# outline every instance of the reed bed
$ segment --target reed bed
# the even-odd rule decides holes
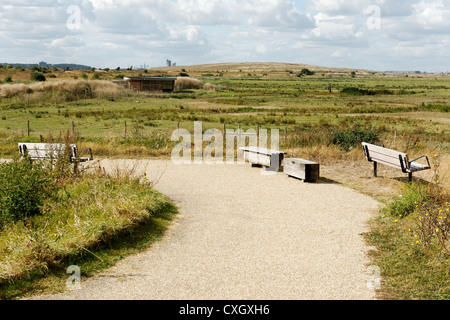
[[[91,98],[112,98],[124,95],[126,89],[110,81],[96,80],[55,80],[57,81],[36,82],[28,84],[21,83],[7,84],[0,85],[0,98],[17,98],[27,102],[28,104],[33,103],[40,102],[45,100],[57,103],[73,101]]]

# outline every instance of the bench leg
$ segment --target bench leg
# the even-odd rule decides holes
[[[377,167],[378,169],[377,162],[374,162],[374,177],[377,177],[378,176]]]
[[[409,172],[408,177],[409,175],[409,183],[412,183],[412,172]]]

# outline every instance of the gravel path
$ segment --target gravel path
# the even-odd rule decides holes
[[[368,249],[365,245],[361,233],[367,231],[366,223],[379,206],[375,200],[337,184],[324,182],[307,184],[280,173],[273,175],[262,175],[260,170],[246,165],[176,165],[169,161],[139,161],[140,168],[151,178],[160,178],[155,188],[170,197],[180,208],[180,215],[163,239],[144,252],[120,261],[117,265],[94,277],[81,283],[81,290],[67,292],[63,294],[43,297],[38,299],[101,299],[212,300],[260,300],[306,300],[339,299],[366,300],[375,298],[374,290],[368,288],[367,284],[372,278],[366,255]],[[134,161],[104,161],[100,162],[104,168],[131,165]]]

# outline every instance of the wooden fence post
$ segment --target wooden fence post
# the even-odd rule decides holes
[[[287,127],[285,127],[285,131],[284,140],[285,148],[287,144]]]
[[[27,135],[29,138],[30,134],[30,122],[28,119],[27,124]]]

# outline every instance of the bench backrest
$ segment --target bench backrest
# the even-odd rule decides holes
[[[362,145],[367,160],[376,162],[380,162],[393,167],[402,169],[403,173],[404,171],[409,170],[410,162],[409,164],[408,154],[400,152],[382,147],[367,143],[363,142]]]
[[[66,147],[64,144],[37,143],[18,143],[19,150],[22,155],[28,155],[32,159],[45,159],[56,158],[64,152]],[[72,157],[76,155],[77,151],[77,145],[70,145],[71,150],[70,151],[70,156]]]

